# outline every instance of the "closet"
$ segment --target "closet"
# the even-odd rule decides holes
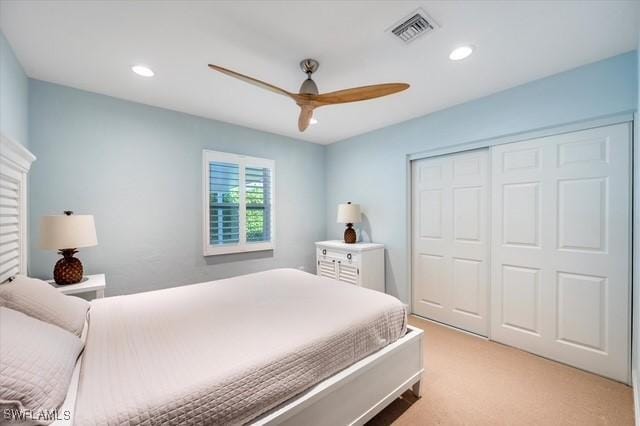
[[[484,149],[412,161],[412,308],[416,314],[485,336],[491,339],[624,382],[628,382],[630,356],[631,124],[624,123],[499,145]]]
[[[430,158],[413,162],[412,178],[413,186],[413,248],[412,252],[413,310],[416,314],[482,335],[487,336],[489,323],[487,313],[488,301],[490,236],[489,229],[489,151],[484,150]]]

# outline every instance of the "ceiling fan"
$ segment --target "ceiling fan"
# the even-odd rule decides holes
[[[303,81],[298,93],[292,93],[270,84],[219,66],[211,64],[207,65],[212,69],[273,92],[293,99],[301,109],[298,121],[298,128],[302,133],[309,126],[314,109],[322,106],[367,100],[385,96],[408,89],[410,84],[402,83],[392,83],[371,85],[341,90],[323,94],[319,94],[317,86],[310,76],[319,68],[319,62],[313,59],[306,59],[300,62],[301,70],[307,74],[307,79]]]

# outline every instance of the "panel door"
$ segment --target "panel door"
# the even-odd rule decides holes
[[[627,123],[492,147],[492,194],[493,204],[492,297],[491,334],[493,339],[511,345],[624,382],[629,381],[630,303],[630,131]]]
[[[489,226],[488,221],[489,197],[489,150],[479,150],[464,153],[425,159],[412,162],[412,264],[413,313],[482,335],[487,336],[489,324],[487,311],[488,297],[488,281],[490,272],[489,257]]]

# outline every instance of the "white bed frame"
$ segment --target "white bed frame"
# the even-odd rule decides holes
[[[416,397],[421,397],[421,381],[423,373],[423,330],[408,325],[407,333],[400,339],[327,379],[268,413],[254,420],[251,424],[257,426],[269,425],[312,426],[362,425],[372,418],[394,400],[406,391],[411,389]]]
[[[17,274],[27,274],[27,180],[27,175],[35,156],[19,143],[0,133],[0,230],[3,235],[0,241],[0,283]]]
[[[278,425],[332,426],[341,425],[361,425],[368,421],[395,399],[407,390],[412,390],[416,396],[420,397],[420,384],[423,372],[423,330],[408,325],[407,333],[400,339],[323,381],[251,422],[255,426]],[[6,186],[19,184],[18,195],[14,197],[18,213],[19,240],[14,255],[0,258],[0,271],[10,268],[11,273],[26,273],[27,241],[26,215],[27,187],[27,174],[34,156],[22,146],[0,134],[0,189]],[[78,389],[81,361],[81,356],[75,368],[65,401],[60,409],[61,417],[66,409],[71,412],[71,419],[54,421],[51,426],[68,426],[73,424],[73,414]]]

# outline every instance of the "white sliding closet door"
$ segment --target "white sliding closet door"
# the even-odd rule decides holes
[[[489,153],[487,149],[476,151],[412,161],[412,268],[413,310],[416,314],[482,335],[487,335],[489,324],[487,313],[490,239],[488,222],[489,160]]]
[[[624,382],[629,382],[630,330],[630,172],[631,157],[630,142],[631,129],[628,123],[492,147],[492,240],[491,337],[495,340]]]

